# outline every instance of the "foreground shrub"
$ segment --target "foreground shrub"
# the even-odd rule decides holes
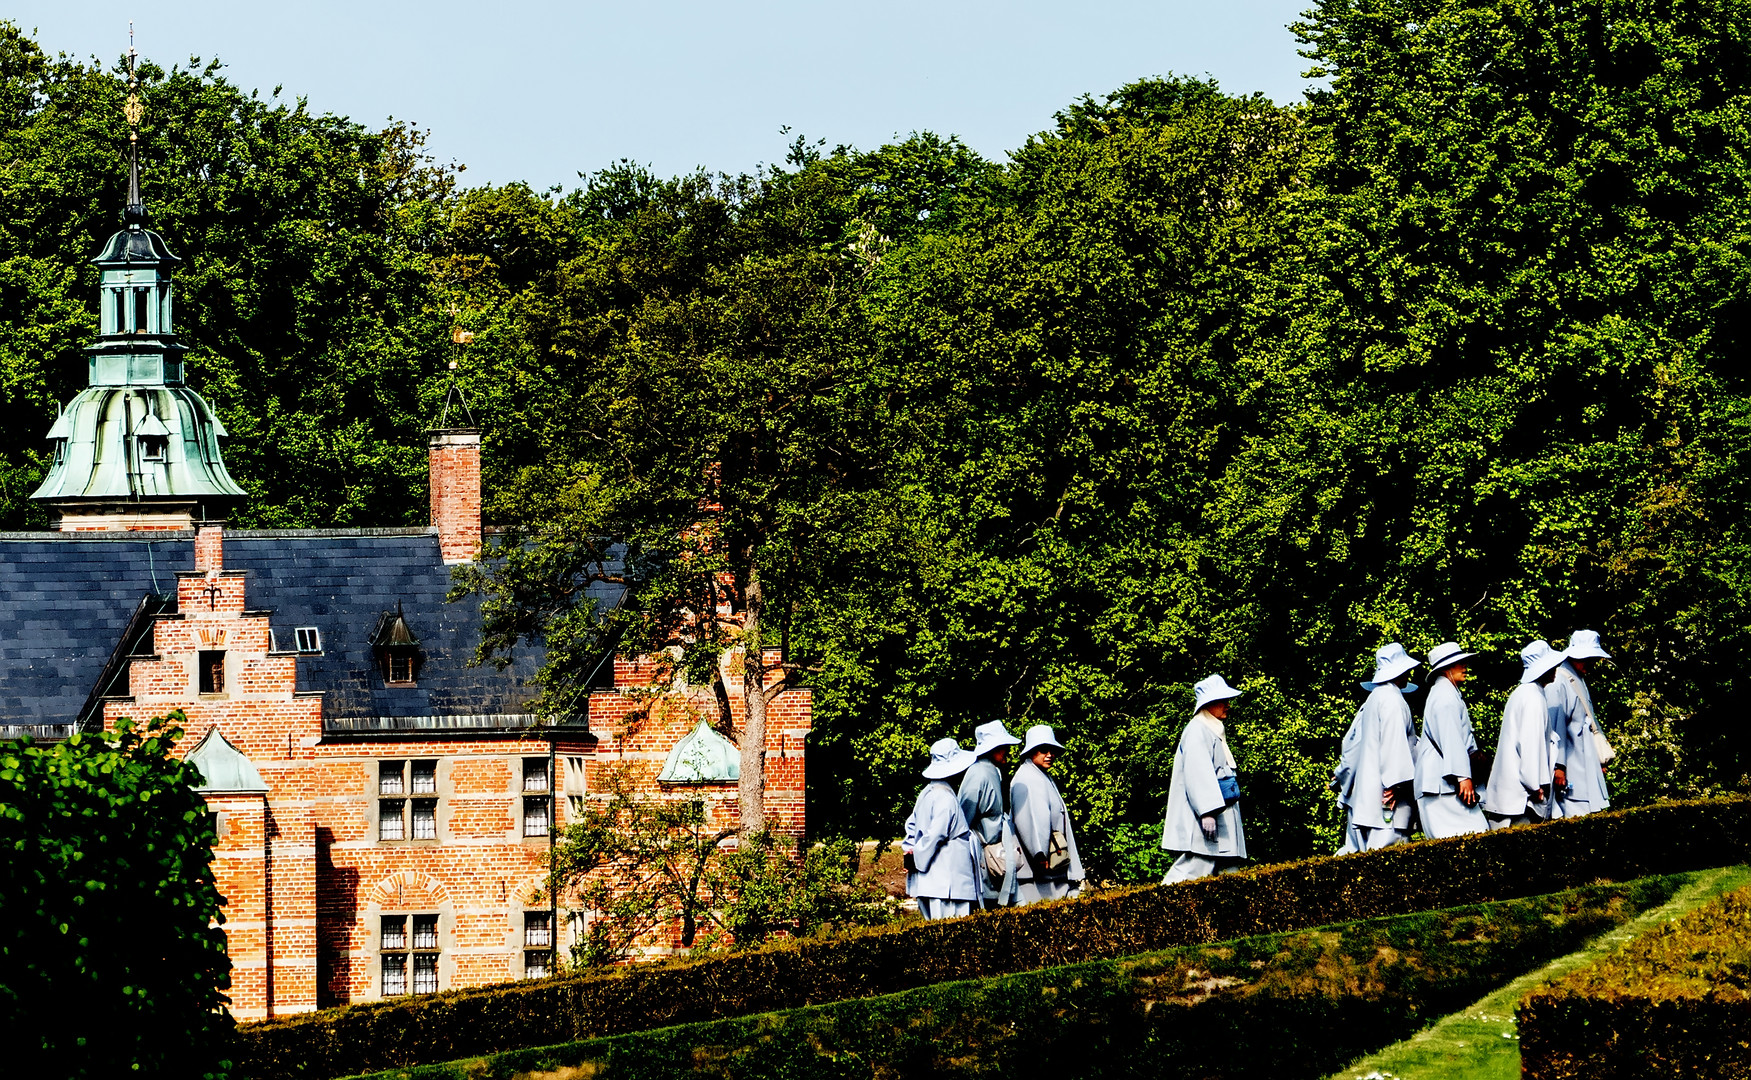
[[[1518,1010],[1524,1076],[1533,1080],[1580,1077],[1604,1080],[1649,1077],[1751,1077],[1751,888],[1739,890],[1643,936],[1604,960],[1525,997]]]
[[[241,1028],[238,1052],[246,1074],[256,1080],[333,1076],[482,1055],[506,1050],[883,994],[954,980],[992,976],[1365,918],[1446,908],[1459,899],[1479,902],[1541,894],[1603,880],[1625,880],[1751,860],[1751,799],[1735,798],[1654,806],[1363,854],[1310,860],[1173,886],[1118,890],[1082,899],[777,946],[706,960],[619,968],[608,972],[359,1005]]]
[[[1466,1005],[1490,989],[1671,897],[1682,878],[1661,879],[1259,937],[972,982],[949,983],[892,995],[740,1019],[690,1025],[376,1075],[374,1080],[504,1080],[535,1074],[592,1076],[599,1080],[642,1080],[702,1074],[715,1077],[832,1080],[872,1077],[988,1077],[1042,1075],[1089,1077],[1323,1077],[1360,1054],[1407,1036],[1434,1017]]]
[[[221,902],[210,870],[212,836],[203,799],[190,788],[198,773],[169,755],[180,728],[155,719],[143,732],[124,722],[115,734],[78,735],[55,745],[0,745],[0,945],[0,1032],[7,1033],[2,1073],[24,1077],[195,1077],[218,1074],[231,1027],[222,992],[229,984],[224,934],[215,927]]]

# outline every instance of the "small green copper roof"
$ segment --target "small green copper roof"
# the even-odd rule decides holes
[[[268,789],[253,762],[229,741],[216,726],[209,730],[198,745],[187,756],[185,761],[199,769],[204,781],[195,787],[196,791],[218,793],[266,793]]]
[[[658,780],[665,783],[705,783],[737,781],[739,777],[739,751],[734,744],[712,728],[702,719],[695,729],[679,741],[669,754]]]
[[[124,229],[113,235],[93,261],[104,269],[100,290],[100,334],[87,350],[89,385],[68,404],[47,433],[55,452],[48,474],[31,497],[70,507],[123,503],[224,506],[247,496],[228,474],[217,440],[227,432],[205,399],[184,384],[182,355],[186,350],[173,335],[170,267],[178,261],[158,234],[147,228],[148,215],[137,194],[137,177],[131,181],[130,202],[124,214]]]

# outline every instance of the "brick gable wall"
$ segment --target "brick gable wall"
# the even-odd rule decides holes
[[[188,718],[181,751],[192,749],[215,726],[257,766],[268,794],[209,793],[208,805],[217,814],[216,875],[227,902],[226,929],[234,966],[231,1009],[239,1019],[258,1019],[380,997],[384,983],[380,935],[384,915],[438,916],[438,989],[504,982],[523,976],[525,912],[547,909],[548,837],[523,837],[523,759],[554,757],[554,827],[564,828],[574,800],[600,796],[605,768],[626,768],[644,792],[705,800],[709,819],[730,828],[737,821],[735,784],[661,786],[655,779],[668,752],[715,703],[692,693],[652,693],[653,661],[615,660],[615,686],[590,695],[587,730],[505,732],[440,731],[366,736],[324,734],[322,694],[299,688],[295,656],[274,651],[267,624],[273,596],[248,596],[248,576],[224,570],[224,533],[209,526],[196,537],[196,570],[177,574],[177,612],[154,621],[150,654],[130,660],[127,696],[105,702],[105,724],[182,709]],[[801,837],[804,829],[804,747],[812,709],[808,690],[787,690],[770,705],[768,724],[767,802],[770,825],[780,836]],[[380,764],[435,760],[436,839],[381,840],[378,833]],[[223,652],[223,689],[202,695],[198,662],[201,652]],[[562,956],[569,945],[567,912],[561,908],[557,940]],[[740,686],[732,690],[734,722],[740,724]],[[405,816],[417,795],[403,791]]]

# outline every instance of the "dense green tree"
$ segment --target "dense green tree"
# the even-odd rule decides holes
[[[230,969],[211,864],[213,833],[195,770],[171,756],[181,715],[137,727],[123,720],[113,734],[78,735],[54,745],[10,744],[0,748],[0,903],[7,916],[0,934],[0,1026],[8,1033],[7,1070],[23,1076],[182,1078],[223,1075],[230,1039],[231,1017],[223,1010]]]

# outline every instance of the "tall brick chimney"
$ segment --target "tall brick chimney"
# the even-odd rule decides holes
[[[482,536],[480,462],[480,433],[478,428],[443,428],[429,431],[429,452],[431,523],[437,530],[443,562],[448,565],[470,562],[475,558]]]

